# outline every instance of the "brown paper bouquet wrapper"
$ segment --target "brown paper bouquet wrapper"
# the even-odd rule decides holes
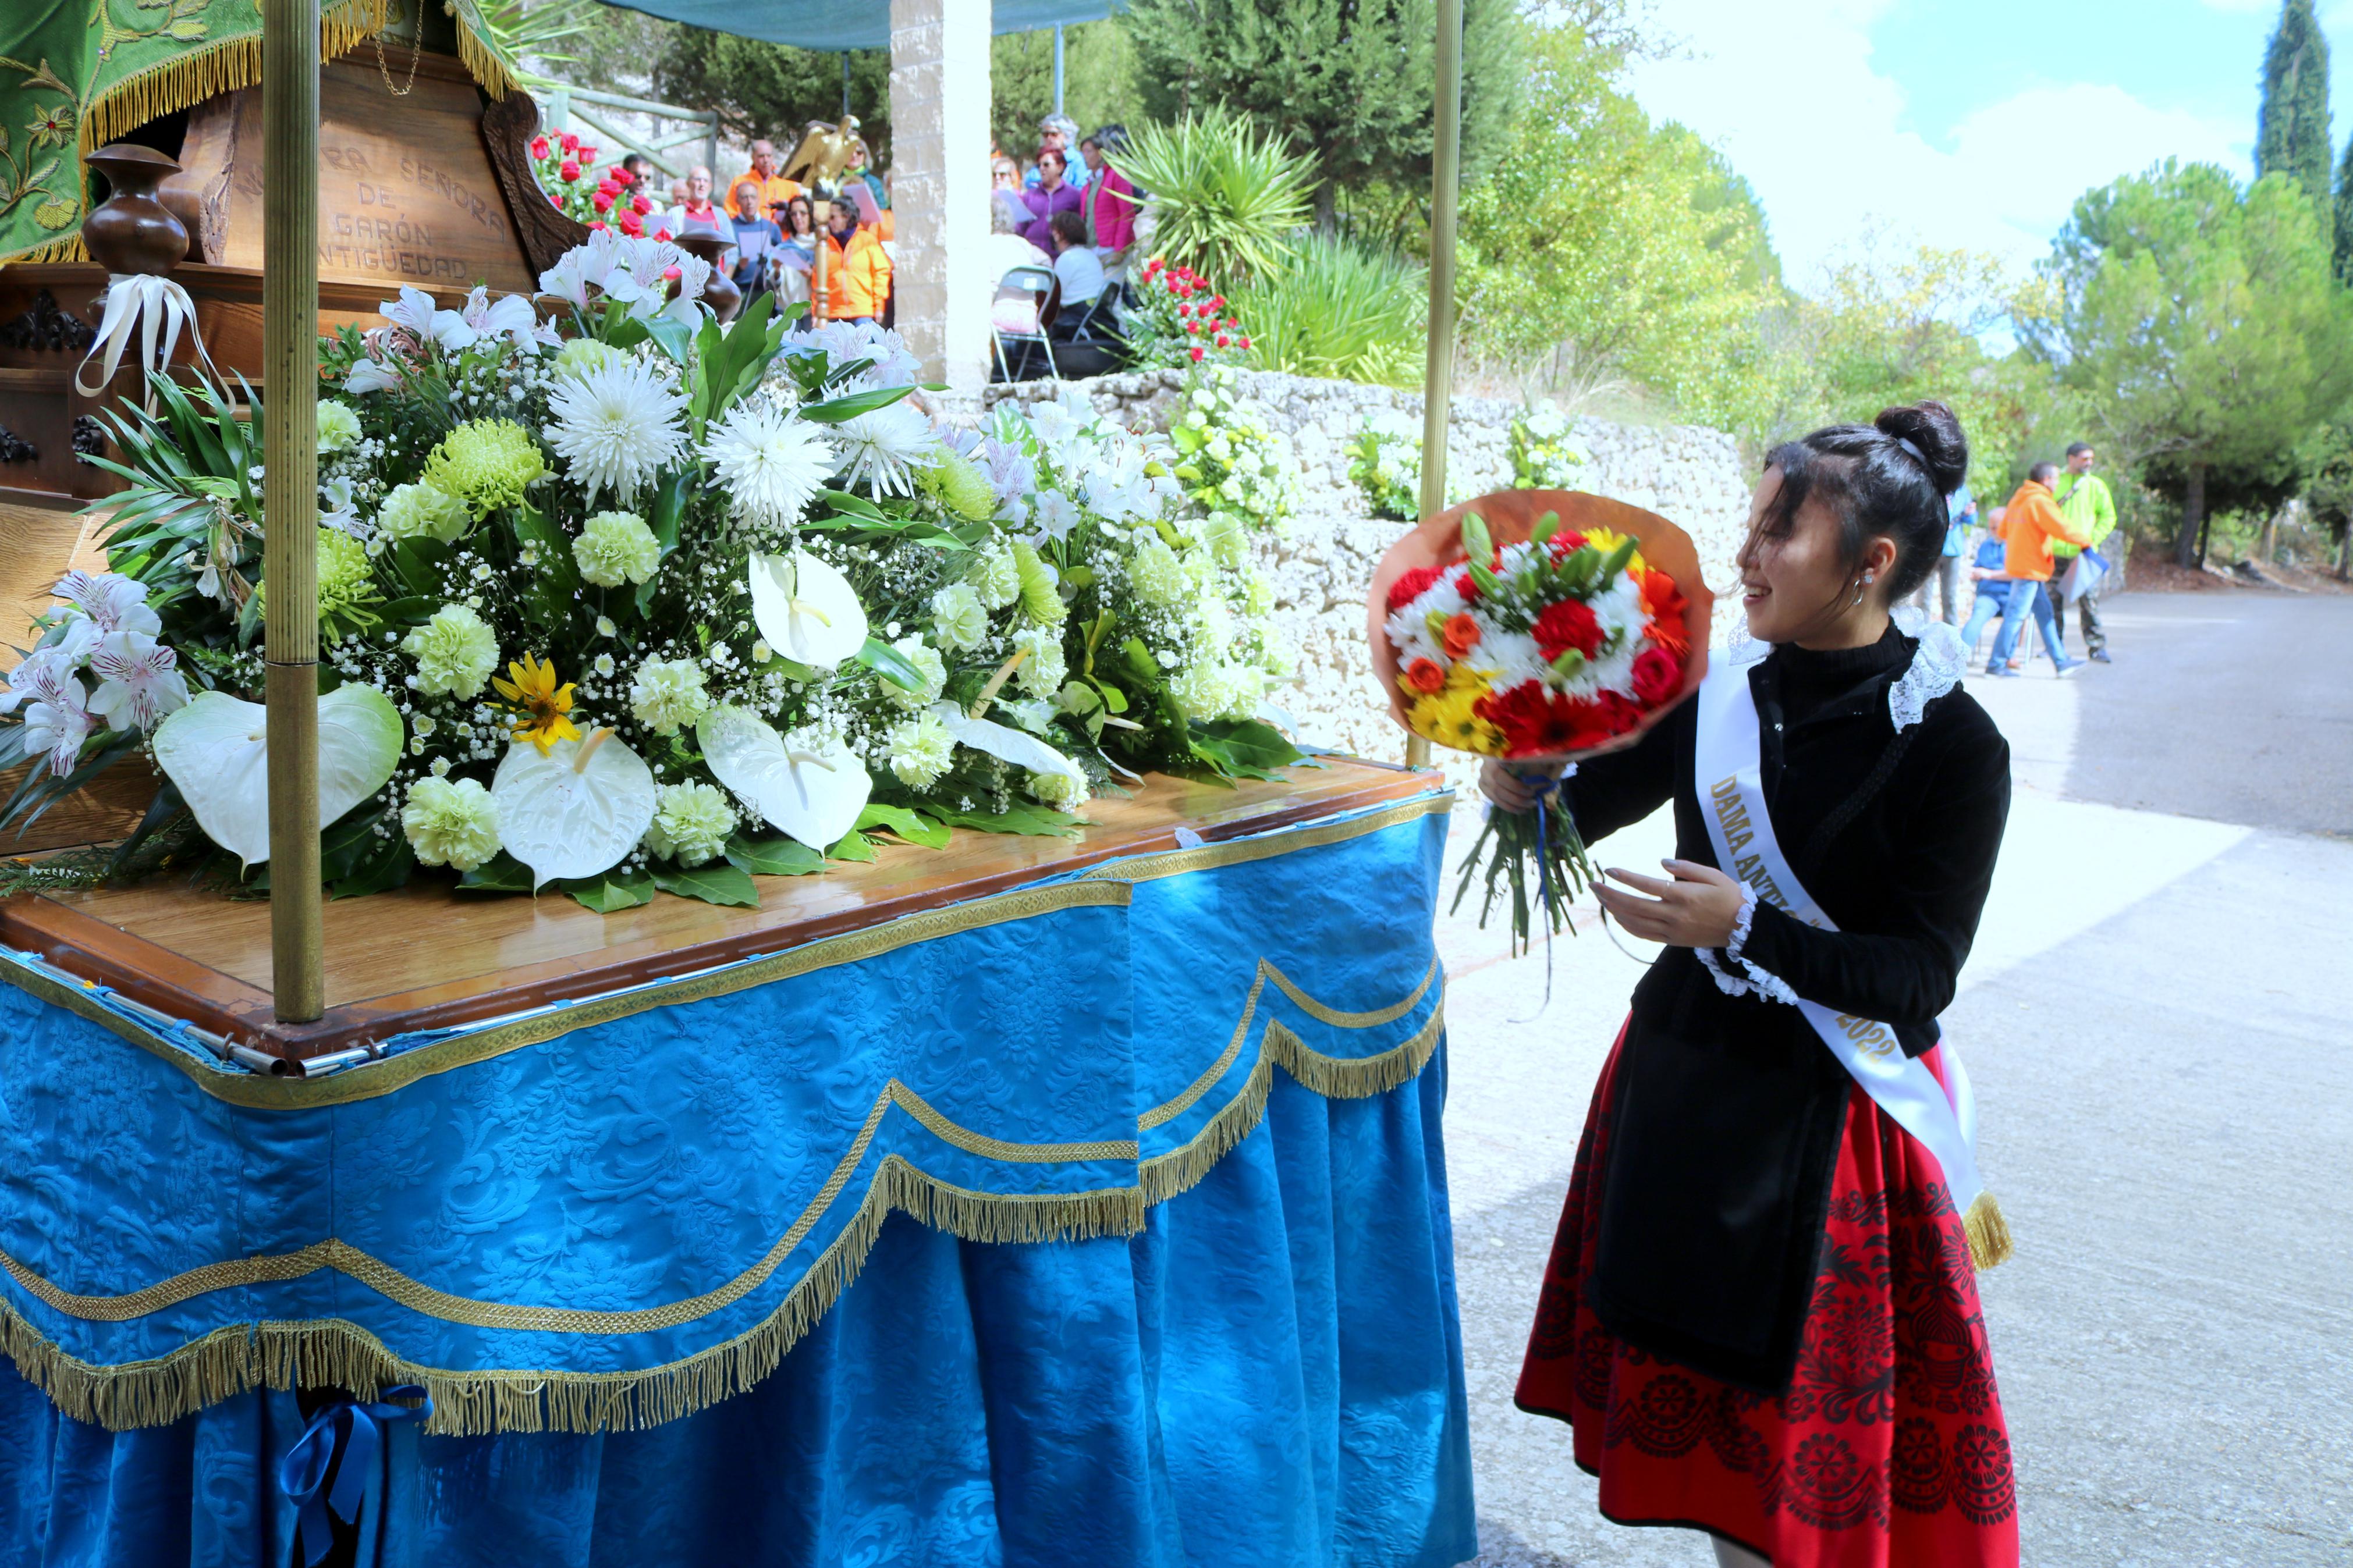
[[[1497,546],[1526,542],[1546,513],[1557,513],[1562,527],[1586,532],[1605,529],[1637,539],[1648,565],[1669,574],[1685,597],[1684,624],[1688,644],[1682,689],[1676,699],[1645,714],[1634,730],[1577,754],[1590,756],[1628,747],[1691,695],[1705,676],[1714,595],[1703,581],[1694,546],[1686,532],[1666,519],[1628,504],[1588,493],[1535,489],[1498,491],[1461,504],[1423,521],[1392,545],[1377,568],[1367,598],[1367,628],[1374,667],[1388,695],[1392,716],[1410,731],[1399,689],[1399,669],[1385,629],[1388,586],[1410,569],[1456,564],[1466,559],[1460,534],[1464,515],[1476,511]]]

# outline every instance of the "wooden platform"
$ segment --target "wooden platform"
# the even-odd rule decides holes
[[[326,1016],[314,1025],[281,1026],[272,1018],[268,901],[230,900],[170,884],[0,900],[0,944],[33,953],[140,1002],[291,1062],[413,1031],[455,1025],[772,952],[1124,856],[1176,849],[1179,825],[1214,842],[1398,801],[1439,786],[1439,775],[1329,757],[1322,768],[1295,767],[1288,783],[1241,782],[1236,789],[1153,774],[1130,799],[1099,798],[1085,810],[1092,824],[1078,839],[959,832],[943,851],[887,843],[871,863],[834,863],[820,876],[758,879],[759,909],[723,908],[666,895],[621,914],[597,915],[554,891],[538,898],[459,894],[438,881],[325,906]]]

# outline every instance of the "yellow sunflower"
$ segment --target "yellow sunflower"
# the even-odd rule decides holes
[[[521,661],[509,663],[511,679],[493,678],[492,684],[507,706],[516,710],[512,732],[516,739],[531,741],[544,756],[558,740],[578,740],[581,732],[567,716],[574,704],[574,687],[570,682],[558,686],[554,665],[539,661],[534,655],[526,654]]]

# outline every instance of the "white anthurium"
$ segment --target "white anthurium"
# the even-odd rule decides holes
[[[952,701],[935,704],[929,711],[940,720],[958,742],[1035,773],[1060,774],[1084,784],[1084,773],[1069,758],[1032,734],[985,719],[972,717]]]
[[[754,620],[763,637],[776,654],[817,668],[830,668],[857,655],[868,638],[869,626],[864,610],[846,578],[835,568],[797,549],[788,555],[754,553],[749,558],[748,581]]]
[[[249,867],[269,860],[267,708],[216,691],[203,691],[166,717],[152,737],[155,758],[209,838]],[[320,823],[331,824],[381,790],[397,764],[405,732],[400,714],[383,693],[370,687],[349,683],[317,699]]]
[[[814,749],[794,745],[756,715],[736,706],[716,707],[696,725],[696,736],[706,763],[716,779],[755,809],[763,819],[802,844],[821,851],[839,842],[853,829],[871,794],[871,780],[857,754],[837,742]]]
[[[533,742],[521,740],[510,745],[491,786],[501,841],[510,854],[533,870],[535,888],[552,880],[594,876],[620,862],[641,839],[657,809],[657,785],[649,765],[608,729],[600,727],[580,741],[556,741],[543,755]]]

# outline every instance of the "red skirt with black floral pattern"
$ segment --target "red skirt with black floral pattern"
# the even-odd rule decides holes
[[[1964,1231],[1933,1161],[1856,1086],[1852,1094],[1812,1300],[1791,1385],[1778,1398],[1734,1388],[1616,1340],[1580,1299],[1578,1285],[1597,1257],[1606,1122],[1619,1058],[1613,1050],[1589,1112],[1515,1398],[1521,1408],[1571,1423],[1577,1464],[1600,1479],[1599,1510],[1616,1522],[1700,1527],[1765,1555],[1777,1568],[2018,1568],[2020,1551],[2010,1451]]]

